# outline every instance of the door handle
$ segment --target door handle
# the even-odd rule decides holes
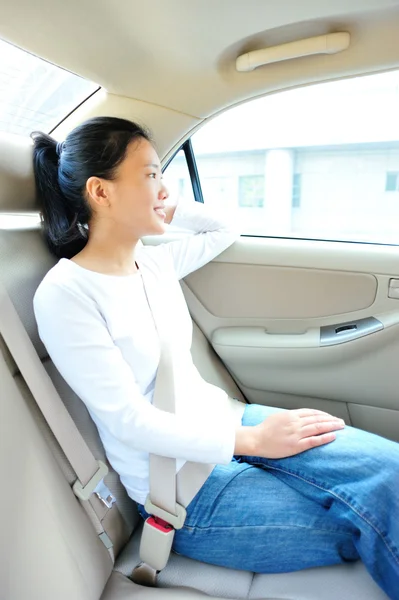
[[[389,286],[388,297],[394,299],[399,299],[399,279],[391,278],[389,282]]]
[[[335,325],[325,326],[320,328],[320,346],[329,346],[343,343],[363,337],[384,329],[383,323],[374,317],[370,317],[362,319]]]

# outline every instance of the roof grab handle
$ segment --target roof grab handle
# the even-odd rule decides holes
[[[350,46],[350,34],[347,32],[337,32],[299,40],[292,42],[248,52],[239,56],[236,60],[236,69],[240,72],[248,72],[253,70],[260,66],[292,59],[319,54],[335,54],[345,50]]]

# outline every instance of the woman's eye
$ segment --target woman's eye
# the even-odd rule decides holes
[[[156,173],[152,173],[148,176],[150,176],[150,178],[156,179]]]

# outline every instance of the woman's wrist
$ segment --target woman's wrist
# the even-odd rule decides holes
[[[166,215],[165,222],[166,224],[170,224],[174,216],[177,205],[169,205],[165,207],[165,211]]]
[[[258,448],[257,438],[258,430],[256,426],[241,426],[236,429],[236,434],[234,454],[238,455],[257,456],[257,446]]]

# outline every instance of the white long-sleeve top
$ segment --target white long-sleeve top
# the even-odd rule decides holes
[[[199,202],[177,206],[171,225],[194,231],[194,235],[183,236],[180,240],[155,246],[141,246],[136,249],[136,260],[140,272],[127,276],[105,275],[86,269],[67,259],[61,259],[48,273],[39,286],[34,298],[34,309],[40,337],[56,367],[69,385],[85,404],[97,427],[108,458],[131,497],[143,505],[149,490],[149,452],[177,459],[177,471],[187,461],[226,464],[233,458],[236,426],[240,425],[245,405],[228,397],[223,390],[206,382],[195,367],[191,358],[192,321],[178,280],[207,263],[233,243],[237,236],[235,229]],[[164,314],[173,337],[175,392],[175,415],[155,408],[152,404],[155,381],[160,355],[159,339],[143,285],[144,274],[148,274],[158,287]]]

